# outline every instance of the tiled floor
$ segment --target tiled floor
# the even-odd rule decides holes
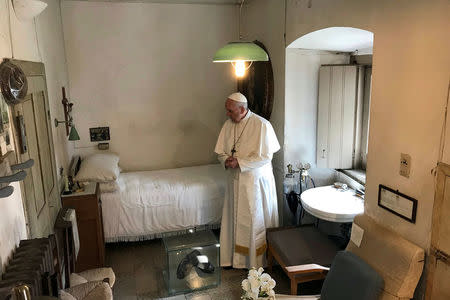
[[[163,245],[160,239],[150,241],[129,243],[123,243],[107,244],[106,249],[106,263],[113,268],[116,275],[116,282],[114,286],[114,299],[123,300],[153,299],[188,300],[229,300],[240,299],[241,293],[241,282],[247,275],[247,270],[242,270],[232,269],[226,270],[222,269],[222,278],[221,283],[218,287],[189,294],[172,297],[165,299],[168,297],[163,277],[163,271],[165,259]],[[279,267],[275,267],[271,275],[278,284],[275,289],[277,293],[289,293],[289,280]]]

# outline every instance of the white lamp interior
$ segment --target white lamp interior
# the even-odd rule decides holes
[[[38,15],[47,7],[47,3],[37,0],[12,0],[14,10],[16,15],[19,20],[24,21],[29,21],[31,20]]]

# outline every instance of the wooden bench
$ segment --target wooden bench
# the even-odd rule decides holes
[[[268,264],[269,270],[271,270],[274,258],[278,262],[291,281],[291,295],[297,295],[297,287],[299,283],[323,279],[326,275],[333,260],[337,252],[341,249],[323,233],[313,226],[302,226],[297,227],[269,229],[267,232],[268,256]]]

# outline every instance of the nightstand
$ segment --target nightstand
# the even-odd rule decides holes
[[[82,192],[77,192],[67,195],[61,195],[62,206],[65,208],[73,208],[76,212],[78,232],[79,232],[80,248],[76,262],[75,271],[80,272],[84,270],[104,266],[105,256],[105,247],[103,226],[101,200],[99,190],[98,183],[91,183],[86,186]]]

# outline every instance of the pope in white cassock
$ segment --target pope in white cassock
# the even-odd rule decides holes
[[[265,119],[250,111],[247,107],[247,99],[241,93],[234,93],[227,98],[225,105],[229,119],[224,124],[219,135],[215,150],[219,160],[228,172],[228,182],[223,209],[220,238],[220,254],[221,266],[231,266],[235,268],[255,268],[263,266],[263,259],[266,248],[266,228],[278,226],[278,215],[276,190],[271,161],[273,154],[279,150],[280,146],[271,124]]]

